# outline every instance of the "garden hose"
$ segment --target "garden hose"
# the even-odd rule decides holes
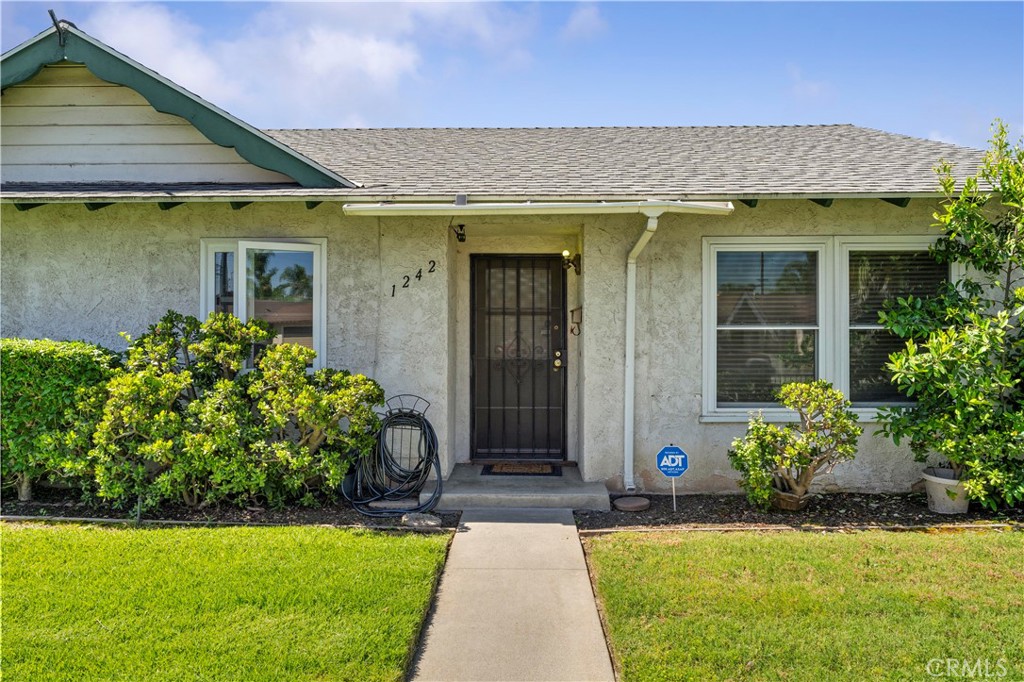
[[[386,402],[388,410],[382,417],[373,453],[357,460],[352,478],[342,488],[342,494],[359,513],[372,517],[393,517],[411,513],[426,513],[435,507],[442,493],[442,485],[437,435],[424,414],[430,403],[416,396],[406,394],[393,397]],[[432,470],[434,471],[436,486],[433,493],[425,503],[419,504],[418,497]],[[418,504],[405,508],[371,508],[371,502],[392,501],[415,500]]]

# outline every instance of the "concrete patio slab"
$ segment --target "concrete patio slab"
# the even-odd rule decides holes
[[[483,476],[481,466],[469,464],[457,464],[443,485],[443,492],[437,506],[437,510],[455,510],[501,508],[562,508],[606,511],[610,509],[609,495],[605,484],[600,482],[584,482],[577,467],[563,466],[561,476]],[[436,483],[429,480],[420,493],[420,502],[425,503],[434,493]]]
[[[565,509],[499,509],[465,511],[445,566],[433,612],[411,678],[420,682],[448,681],[614,681],[614,675],[571,510]]]

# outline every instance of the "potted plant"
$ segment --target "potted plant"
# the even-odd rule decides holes
[[[997,121],[995,134],[978,175],[967,178],[958,193],[948,164],[939,165],[940,183],[946,198],[935,218],[944,233],[931,250],[940,262],[958,262],[968,274],[930,299],[910,296],[889,302],[880,314],[880,321],[890,332],[906,340],[904,349],[889,356],[892,381],[912,403],[881,410],[881,432],[898,444],[907,441],[917,461],[944,463],[924,470],[930,509],[942,513],[965,512],[971,498],[992,509],[1024,501],[1024,335],[1020,319],[1024,306],[1024,212],[1024,148],[1007,144],[1005,127]],[[984,185],[999,195],[982,191]]]
[[[821,471],[829,472],[841,461],[853,459],[862,430],[844,395],[824,379],[811,382],[785,384],[777,394],[782,406],[797,412],[798,421],[781,427],[765,422],[762,413],[751,418],[745,435],[734,440],[728,455],[732,466],[741,473],[740,485],[746,490],[749,502],[764,509],[770,505],[789,510],[803,509],[809,501],[808,493],[814,478]]]
[[[925,487],[929,510],[941,514],[951,514],[966,513],[969,508],[969,501],[961,476],[962,468],[951,463],[944,466],[932,466],[924,468],[922,475]]]

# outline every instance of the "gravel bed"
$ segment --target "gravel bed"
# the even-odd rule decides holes
[[[775,510],[764,512],[752,507],[742,495],[678,495],[677,510],[673,512],[671,495],[642,495],[651,500],[650,508],[641,512],[619,512],[575,511],[578,529],[585,530],[628,528],[690,527],[699,528],[763,528],[779,526],[798,528],[857,528],[867,526],[943,526],[951,524],[1024,523],[1024,509],[1009,509],[992,512],[972,503],[969,513],[962,515],[943,515],[929,512],[924,494],[866,494],[840,493],[815,496],[805,510],[797,512]],[[317,508],[290,508],[277,510],[258,507],[242,508],[230,505],[216,505],[198,509],[170,503],[143,515],[143,520],[153,520],[250,524],[316,524],[375,527],[400,525],[400,517],[380,518],[363,516],[345,502],[325,504]],[[81,502],[76,491],[39,488],[34,502],[22,503],[7,494],[0,507],[3,515],[47,518],[80,517],[111,519],[132,519],[130,513],[105,506],[94,506]],[[430,512],[441,519],[443,528],[457,528],[461,512]]]
[[[258,507],[243,508],[232,505],[215,505],[197,509],[178,504],[166,504],[156,510],[143,514],[143,520],[153,520],[247,524],[329,525],[342,526],[391,527],[401,525],[401,517],[376,518],[362,515],[345,502],[338,502],[312,508],[297,507],[277,510]],[[14,496],[7,495],[0,506],[3,516],[25,516],[45,518],[70,517],[74,518],[121,519],[134,518],[129,512],[100,505],[91,505],[81,502],[76,491],[41,488],[35,491],[35,501],[26,503],[18,502]],[[436,512],[431,513],[441,519],[443,528],[457,528],[461,512]]]
[[[929,512],[924,494],[866,494],[838,493],[815,496],[805,510],[796,512],[774,510],[763,512],[751,506],[743,495],[680,495],[676,498],[677,510],[673,512],[671,495],[643,495],[651,500],[650,508],[641,512],[608,512],[576,511],[575,515],[578,527],[582,530],[612,529],[626,527],[718,527],[753,528],[774,526],[835,528],[873,526],[938,526],[952,524],[1009,523],[1024,523],[1024,509],[1013,509],[991,512],[973,503],[967,515],[945,515]]]

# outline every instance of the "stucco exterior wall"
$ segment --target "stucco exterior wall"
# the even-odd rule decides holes
[[[50,205],[24,212],[3,205],[0,258],[0,332],[5,336],[82,338],[123,349],[118,331],[139,334],[169,308],[198,315],[201,238],[324,237],[327,241],[327,365],[364,373],[378,380],[389,395],[412,392],[432,401],[428,414],[440,437],[444,472],[469,457],[469,262],[472,253],[552,253],[583,251],[582,275],[568,274],[568,309],[583,307],[579,336],[568,336],[568,456],[577,462],[586,481],[605,481],[612,490],[622,488],[626,255],[646,225],[641,215],[466,219],[467,242],[456,242],[446,218],[354,218],[344,216],[339,205],[327,203],[308,211],[302,203],[254,204],[235,212],[226,204],[187,204],[166,212],[153,205],[116,205],[91,213],[81,205]],[[638,262],[635,477],[641,490],[667,491],[669,482],[655,469],[654,454],[670,442],[683,447],[690,456],[690,471],[677,483],[681,492],[739,492],[726,456],[730,441],[745,430],[745,417],[728,423],[711,422],[702,414],[704,362],[702,328],[702,238],[714,236],[769,237],[823,235],[929,234],[934,202],[914,199],[904,210],[878,200],[839,200],[828,210],[808,201],[764,201],[754,210],[737,203],[733,216],[666,215]],[[908,452],[872,434],[877,426],[866,422],[858,458],[823,480],[823,486],[855,490],[906,490],[920,475]]]
[[[586,480],[606,480],[613,489],[622,487],[624,415],[623,410],[625,330],[625,263],[628,252],[644,228],[647,219],[637,216],[588,217],[583,230],[583,318],[582,331],[584,364],[582,433],[584,457],[582,472]]]
[[[719,236],[776,237],[855,235],[934,235],[931,225],[935,203],[916,199],[903,209],[881,201],[836,200],[830,209],[805,201],[767,201],[752,209],[737,202],[733,215],[727,217],[672,215],[662,217],[659,229],[638,261],[637,376],[636,405],[635,474],[639,489],[668,491],[670,481],[659,473],[653,460],[658,450],[671,442],[681,446],[689,455],[690,470],[677,483],[677,489],[686,492],[738,492],[735,474],[725,456],[732,439],[745,432],[745,419],[732,423],[702,423],[703,386],[702,295],[702,238]],[[908,451],[874,434],[878,425],[862,419],[864,430],[856,460],[838,466],[832,476],[819,477],[821,488],[863,491],[905,491],[920,478],[920,465],[914,462]]]
[[[83,205],[48,205],[25,213],[3,205],[0,259],[0,333],[4,336],[82,338],[120,350],[126,345],[118,332],[138,335],[169,309],[195,315],[200,313],[200,239],[205,238],[327,238],[326,365],[365,374],[377,380],[389,396],[400,393],[420,394],[432,403],[427,417],[437,426],[443,464],[450,469],[452,460],[449,421],[449,289],[447,220],[344,218],[339,205],[324,204],[310,211],[301,203],[253,204],[235,212],[226,204],[188,204],[163,212],[155,205],[120,204],[90,213]],[[430,260],[436,261],[435,272],[414,278],[418,268],[428,269]],[[410,277],[410,287],[402,288],[405,275]],[[391,297],[391,284],[397,284],[396,295]]]

